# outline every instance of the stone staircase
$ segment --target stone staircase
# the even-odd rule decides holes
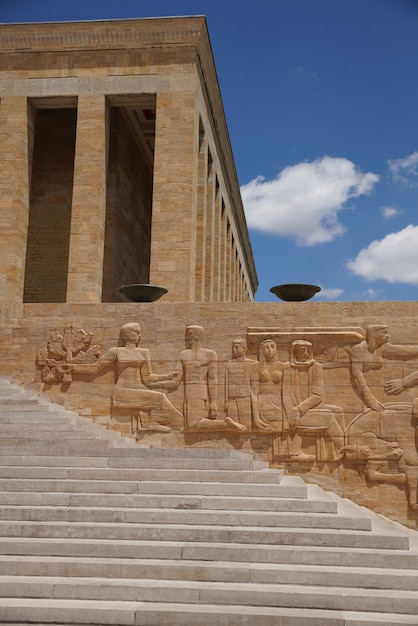
[[[418,534],[296,477],[284,476],[281,470],[270,470],[247,454],[231,450],[194,448],[184,449],[156,449],[140,447],[135,442],[43,400],[33,398],[4,379],[0,384],[0,623],[10,624],[178,626],[321,626],[418,624]]]

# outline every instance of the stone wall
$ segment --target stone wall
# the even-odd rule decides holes
[[[257,457],[284,468],[414,527],[418,520],[417,503],[418,458],[415,442],[416,398],[418,394],[418,303],[257,303],[232,305],[171,303],[162,301],[152,304],[113,304],[91,305],[29,304],[3,308],[0,328],[3,357],[0,372],[53,400],[120,431],[136,436],[141,445],[164,446],[220,446],[253,451]],[[127,370],[136,372],[137,389],[151,393],[154,403],[134,390],[132,398],[125,395],[127,382],[117,391],[116,380],[123,381]],[[141,324],[140,352],[136,352],[134,326],[120,336],[123,325],[136,322]],[[189,337],[185,347],[185,330],[188,325],[204,327],[204,338]],[[266,345],[276,345],[277,358],[270,359]],[[147,350],[155,378],[149,377]]]

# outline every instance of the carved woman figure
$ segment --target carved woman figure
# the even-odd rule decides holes
[[[137,421],[138,430],[147,430],[163,432],[168,432],[173,428],[181,430],[183,423],[183,415],[175,408],[162,391],[164,384],[176,376],[176,371],[164,376],[152,373],[149,350],[138,347],[141,337],[141,329],[139,323],[127,323],[120,329],[120,338],[124,345],[120,347],[114,347],[105,352],[94,364],[79,364],[73,363],[70,367],[74,374],[95,374],[105,368],[114,365],[116,376],[116,381],[112,395],[112,401],[114,408],[130,409],[132,415]]]
[[[283,421],[282,400],[281,396],[282,390],[282,381],[284,364],[278,359],[277,346],[274,340],[268,339],[260,343],[259,354],[259,385],[260,397],[259,402],[261,419],[267,424],[276,432],[283,432]]]

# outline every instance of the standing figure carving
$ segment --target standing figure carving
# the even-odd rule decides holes
[[[339,452],[344,444],[344,421],[342,408],[324,404],[324,392],[323,365],[314,360],[312,344],[305,340],[295,340],[292,344],[290,361],[284,364],[282,390],[284,411],[291,433],[289,452],[291,459],[299,461],[313,461],[316,457],[303,453],[302,448],[302,435],[319,432],[327,434]],[[340,456],[332,460],[339,460]]]
[[[282,382],[284,365],[278,358],[277,346],[274,340],[267,339],[260,344],[259,351],[259,391],[260,417],[264,423],[268,424],[273,431],[278,432],[283,432],[282,389]]]
[[[259,410],[259,366],[258,362],[247,358],[247,343],[245,339],[238,338],[233,341],[232,346],[232,351],[233,359],[227,362],[225,373],[225,388],[226,400],[225,402],[226,422],[242,431],[252,431],[252,421],[255,427],[262,430],[270,427],[269,424],[264,422],[260,417]]]
[[[113,389],[112,400],[114,408],[130,410],[133,422],[133,430],[145,430],[163,432],[168,432],[173,428],[181,431],[183,424],[183,416],[168,399],[162,389],[168,387],[167,383],[175,376],[176,372],[165,375],[152,373],[149,350],[138,347],[141,337],[141,329],[139,323],[127,323],[120,329],[120,339],[124,345],[120,347],[114,347],[105,352],[94,364],[79,364],[73,363],[70,367],[73,373],[82,374],[95,374],[108,367],[114,366],[116,375],[116,382]]]
[[[186,328],[185,339],[185,350],[180,353],[176,375],[173,379],[172,385],[175,389],[183,380],[184,388],[184,405],[185,427],[187,431],[200,430],[216,430],[220,425],[224,425],[224,420],[216,420],[217,414],[217,357],[216,352],[203,346],[203,338],[204,330],[202,326],[189,324]]]

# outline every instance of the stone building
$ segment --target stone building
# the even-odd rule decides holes
[[[125,301],[118,289],[122,284],[149,283],[167,287],[167,300],[189,302],[252,302],[257,280],[205,19],[201,17],[174,18],[67,23],[9,24],[0,27],[0,198],[0,250],[1,300],[8,303],[93,303]]]

